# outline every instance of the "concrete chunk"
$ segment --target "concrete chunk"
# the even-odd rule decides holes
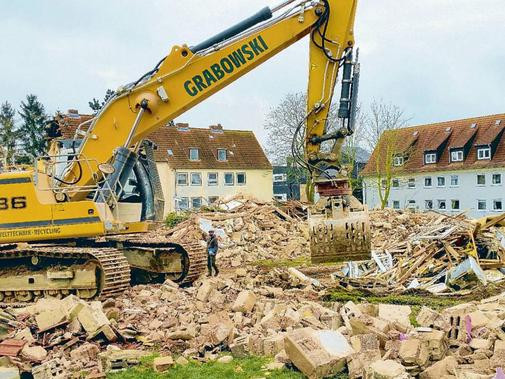
[[[0,378],[3,379],[20,379],[20,375],[19,370],[17,367],[0,367]]]
[[[101,328],[106,325],[110,323],[107,317],[103,312],[100,306],[93,303],[90,305],[84,305],[77,315],[79,321],[87,333],[93,334],[97,332]]]
[[[296,329],[285,337],[285,350],[289,358],[295,366],[307,376],[311,378],[322,378],[333,375],[342,371],[346,365],[347,358],[351,356],[354,352],[352,348],[343,335],[336,331],[328,330],[315,330],[311,328]]]
[[[26,346],[22,349],[21,354],[21,356],[29,361],[34,362],[40,362],[44,360],[47,356],[47,352],[43,347],[39,346]]]
[[[209,299],[210,295],[215,288],[215,283],[209,280],[205,280],[202,284],[198,290],[196,298],[200,301],[205,302]]]
[[[379,304],[379,317],[392,323],[396,322],[406,327],[410,327],[411,325],[410,321],[411,307],[403,305],[383,304]]]
[[[403,364],[408,365],[417,365],[423,368],[427,365],[429,358],[429,353],[427,348],[427,344],[422,341],[418,339],[412,338],[401,342],[399,352],[399,356]]]
[[[391,360],[380,360],[373,363],[366,369],[366,373],[365,378],[368,379],[408,379],[409,377],[405,369],[402,365],[395,361]]]
[[[243,291],[241,292],[240,292],[237,298],[232,307],[232,310],[235,312],[250,313],[254,307],[254,306],[256,302],[256,298],[255,294],[251,291]]]
[[[425,370],[420,374],[420,379],[439,379],[446,375],[454,375],[456,369],[458,365],[456,358],[452,357],[446,357],[446,358],[434,364]]]
[[[153,363],[153,367],[156,372],[164,372],[173,367],[174,365],[174,361],[172,357],[170,356],[165,356],[161,357],[158,357],[154,359]]]
[[[59,303],[55,308],[50,308],[44,309],[34,317],[37,324],[39,331],[44,331],[49,330],[67,320],[67,315],[65,310],[61,307]]]
[[[426,342],[428,349],[430,357],[433,361],[438,361],[443,359],[447,353],[448,347],[448,341],[445,331],[433,330],[430,332],[424,332],[420,334],[421,339]]]

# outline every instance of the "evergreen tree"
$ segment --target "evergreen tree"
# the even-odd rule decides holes
[[[46,136],[45,129],[48,119],[43,105],[38,100],[36,95],[31,94],[26,96],[26,102],[21,102],[21,110],[18,114],[22,117],[22,122],[19,129],[19,132],[22,137],[22,145],[24,150],[27,155],[33,158],[42,155],[46,152]]]
[[[0,144],[3,151],[4,158],[7,162],[11,163],[16,149],[16,144],[18,136],[18,132],[16,131],[14,118],[16,113],[14,109],[10,103],[6,102],[0,105]]]
[[[99,112],[107,102],[115,93],[115,92],[110,89],[107,89],[106,93],[102,102],[95,98],[92,99],[92,101],[88,102],[89,106],[92,110],[95,113]]]

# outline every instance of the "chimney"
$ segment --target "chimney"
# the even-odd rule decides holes
[[[216,124],[218,125],[210,125],[209,128],[212,133],[224,133],[223,126],[220,124]]]
[[[80,118],[80,117],[79,113],[77,109],[68,109],[67,114],[68,117],[73,118]]]

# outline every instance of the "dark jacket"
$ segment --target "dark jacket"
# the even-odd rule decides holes
[[[212,236],[209,236],[207,239],[207,250],[211,249],[216,251],[214,252],[217,252],[218,248],[218,240],[216,235]]]

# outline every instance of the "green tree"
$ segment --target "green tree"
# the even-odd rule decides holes
[[[10,103],[4,102],[0,107],[0,144],[3,151],[3,157],[6,163],[11,162],[14,156],[16,148],[16,144],[18,136],[19,135],[15,127],[15,116],[16,112]]]
[[[26,155],[32,158],[45,154],[46,148],[46,135],[45,130],[48,119],[44,107],[40,101],[39,103],[37,96],[32,94],[26,95],[26,101],[21,102],[21,110],[19,114],[22,120],[21,124],[19,128],[19,132],[22,137],[22,146]]]
[[[92,99],[92,101],[88,102],[89,107],[91,108],[94,113],[95,113],[99,112],[108,101],[115,93],[112,89],[107,89],[106,93],[102,102],[95,98]]]

